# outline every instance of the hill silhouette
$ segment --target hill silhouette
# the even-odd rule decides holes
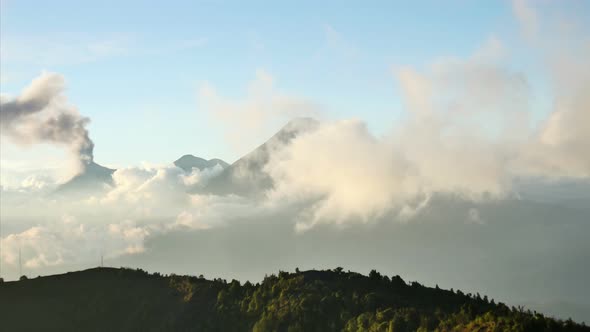
[[[218,165],[223,168],[229,167],[229,164],[222,160],[216,158],[208,160],[189,154],[186,154],[176,160],[173,164],[178,167],[185,171],[190,173],[194,168],[201,170],[208,168],[214,167]]]
[[[590,331],[586,325],[549,318],[540,313],[514,308],[481,296],[423,286],[416,282],[407,283],[398,276],[388,277],[373,271],[367,276],[352,272],[345,272],[340,268],[322,271],[284,272],[268,276],[259,284],[218,279],[208,280],[202,277],[153,274],[137,269],[96,268],[83,271],[11,282],[0,283],[0,329],[7,331]]]

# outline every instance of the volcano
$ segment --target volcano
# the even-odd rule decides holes
[[[112,176],[116,169],[107,168],[92,161],[85,167],[83,171],[68,181],[59,186],[55,192],[57,194],[90,194],[94,192],[99,192],[111,188],[114,184],[113,178]]]

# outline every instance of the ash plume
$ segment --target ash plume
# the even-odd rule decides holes
[[[17,96],[13,98],[1,96],[0,101],[0,133],[18,144],[25,145],[44,143],[63,145],[69,147],[74,155],[82,172],[93,160],[93,152],[94,144],[90,138],[86,127],[90,119],[79,114],[76,107],[68,103],[66,98],[63,94],[65,83],[63,76],[55,73],[44,72],[37,77]]]

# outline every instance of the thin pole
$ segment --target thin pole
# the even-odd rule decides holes
[[[22,276],[22,260],[21,249],[19,246],[19,277]]]
[[[0,279],[2,276],[2,226],[1,226],[2,224],[1,219],[2,221],[1,215],[0,218]]]

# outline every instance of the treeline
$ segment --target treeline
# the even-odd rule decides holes
[[[479,294],[467,294],[457,291],[426,287],[416,282],[407,283],[399,276],[387,277],[373,270],[366,276],[338,268],[333,270],[282,272],[265,277],[261,283],[230,281],[220,279],[208,280],[203,277],[151,274],[141,270],[100,268],[68,274],[0,284],[0,313],[3,317],[0,326],[9,326],[13,332],[20,329],[74,331],[80,330],[175,331],[395,331],[590,331],[589,327],[570,320],[559,320],[519,307],[511,307]]]

